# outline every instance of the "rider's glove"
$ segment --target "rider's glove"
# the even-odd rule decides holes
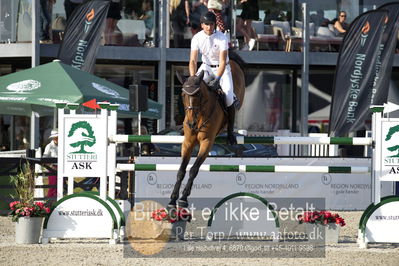
[[[209,85],[209,87],[216,90],[219,86],[220,77],[216,76],[216,78],[210,81],[208,85]]]

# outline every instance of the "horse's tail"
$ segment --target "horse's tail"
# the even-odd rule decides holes
[[[240,67],[243,71],[244,71],[246,63],[241,57],[240,55],[236,53],[236,51],[229,49],[228,51],[229,59],[235,61]]]

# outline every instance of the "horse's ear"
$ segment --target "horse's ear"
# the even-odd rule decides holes
[[[201,70],[201,71],[198,76],[199,81],[202,81],[204,76],[204,70]]]
[[[178,79],[181,84],[185,84],[184,83],[186,80],[186,78],[178,71],[176,71],[176,75]]]

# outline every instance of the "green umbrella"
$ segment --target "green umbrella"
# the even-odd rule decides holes
[[[96,99],[97,102],[105,101],[120,104],[118,111],[125,116],[133,116],[138,114],[129,110],[129,95],[128,90],[111,82],[88,73],[74,68],[59,61],[55,61],[40,66],[0,77],[0,114],[5,114],[31,116],[32,111],[39,113],[40,116],[52,115],[56,102],[82,103]],[[142,113],[142,117],[156,119],[160,119],[161,115],[162,105],[152,100],[148,99],[148,111]]]

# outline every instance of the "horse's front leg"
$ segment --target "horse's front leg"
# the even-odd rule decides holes
[[[206,140],[202,140],[200,143],[200,148],[195,162],[191,168],[189,174],[189,179],[184,190],[182,195],[178,203],[179,207],[187,207],[188,203],[187,199],[188,197],[191,193],[191,191],[195,177],[198,175],[199,169],[202,164],[205,160],[213,144],[213,142],[212,142],[207,139]]]
[[[168,205],[170,206],[168,207],[174,207],[176,206],[176,202],[179,196],[179,193],[181,185],[186,173],[186,169],[188,164],[190,160],[191,154],[195,145],[195,141],[190,140],[185,138],[185,139],[182,145],[181,156],[182,160],[181,164],[177,173],[177,179],[173,190],[171,196],[171,200]]]

